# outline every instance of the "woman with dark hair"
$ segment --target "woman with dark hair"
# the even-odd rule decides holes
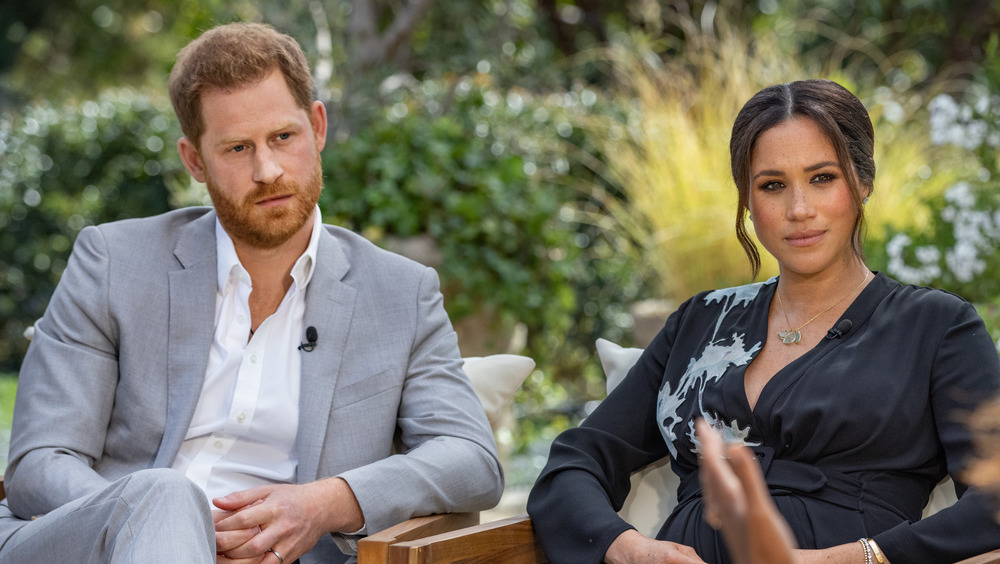
[[[761,259],[744,226],[748,214],[758,240],[778,262],[779,276],[764,282],[697,294],[675,311],[626,378],[582,425],[557,437],[527,506],[547,556],[554,562],[731,562],[717,529],[724,523],[706,504],[697,474],[702,449],[693,425],[701,418],[728,442],[743,444],[754,453],[778,513],[784,517],[799,548],[797,562],[863,563],[876,552],[881,562],[953,562],[1000,546],[1000,529],[983,494],[965,487],[960,473],[973,445],[962,416],[1000,388],[1000,360],[981,319],[970,304],[946,292],[901,284],[867,268],[861,249],[865,207],[875,184],[874,132],[865,107],[849,91],[828,80],[808,80],[770,87],[753,96],[735,119],[730,147],[733,177],[739,193],[736,230],[756,276]],[[680,478],[677,505],[654,539],[645,538],[616,514],[628,494],[630,474],[666,455]],[[962,499],[921,522],[921,512],[934,485],[950,473]]]

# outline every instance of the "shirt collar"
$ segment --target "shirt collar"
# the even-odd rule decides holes
[[[249,285],[251,280],[240,262],[232,240],[216,217],[215,224],[217,260],[217,282],[219,291],[225,292],[226,283],[231,279],[236,283],[242,279]],[[304,290],[311,279],[315,266],[320,235],[322,228],[322,221],[319,206],[317,205],[312,216],[313,220],[313,227],[309,242],[306,249],[292,267],[291,274],[297,287]]]

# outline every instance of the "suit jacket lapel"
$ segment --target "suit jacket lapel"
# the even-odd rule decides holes
[[[315,268],[306,293],[305,327],[314,326],[317,331],[317,345],[312,352],[301,351],[300,411],[297,442],[298,456],[297,480],[301,483],[318,479],[318,469],[333,400],[333,393],[341,366],[354,309],[356,290],[342,281],[350,268],[349,261],[338,241],[324,228],[321,232]]]
[[[174,253],[182,268],[168,273],[169,283],[169,316],[167,321],[168,361],[167,375],[168,386],[166,426],[155,466],[169,466],[173,461],[187,432],[200,394],[206,371],[214,332],[217,282],[217,264],[215,238],[215,214],[213,210],[185,226],[178,237]]]

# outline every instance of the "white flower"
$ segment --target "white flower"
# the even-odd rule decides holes
[[[938,263],[940,256],[940,252],[936,247],[926,246],[916,249],[917,258],[921,265],[920,267],[913,267],[906,264],[903,254],[905,248],[911,244],[912,240],[905,233],[898,233],[887,243],[886,247],[889,258],[887,269],[889,273],[902,283],[920,285],[928,283],[941,275],[941,269]]]
[[[901,258],[903,250],[911,243],[911,238],[904,233],[897,233],[887,244],[887,252],[890,258]]]
[[[977,148],[986,142],[989,128],[986,123],[981,120],[973,119],[974,108],[966,104],[959,105],[954,99],[947,95],[941,94],[936,97],[928,104],[929,116],[929,123],[932,143],[937,145],[950,144],[971,150]],[[981,115],[989,109],[990,101],[983,95],[975,101],[975,111]]]
[[[969,209],[975,207],[975,197],[969,184],[963,181],[957,183],[946,190],[944,195],[945,200],[958,206],[964,209]]]
[[[986,265],[984,261],[979,258],[976,247],[964,241],[958,241],[954,247],[945,252],[945,261],[948,268],[957,279],[962,282],[968,282],[974,279],[976,275],[982,273],[985,269]]]
[[[941,251],[935,246],[928,245],[926,246],[918,247],[915,251],[916,258],[922,265],[937,264],[941,256]]]

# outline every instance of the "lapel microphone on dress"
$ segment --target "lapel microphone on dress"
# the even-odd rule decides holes
[[[852,329],[853,325],[852,321],[849,319],[843,319],[837,323],[835,327],[831,328],[826,335],[826,339],[833,339],[842,337]]]
[[[317,344],[318,334],[316,328],[313,326],[308,326],[305,333],[307,342],[303,343],[299,343],[298,349],[307,352],[313,351]]]

